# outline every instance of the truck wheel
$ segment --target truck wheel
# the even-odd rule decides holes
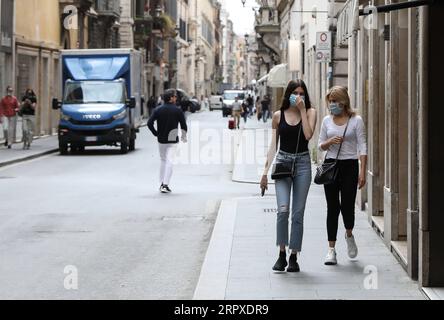
[[[68,145],[65,143],[59,143],[59,151],[61,155],[67,155],[68,153]]]
[[[128,140],[129,139],[124,139],[126,140],[121,142],[120,151],[121,154],[127,154],[128,152],[129,147]]]
[[[134,135],[130,140],[129,145],[129,151],[134,151],[135,149],[135,141],[136,139]]]

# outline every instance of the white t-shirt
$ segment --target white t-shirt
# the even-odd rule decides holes
[[[232,110],[235,111],[240,111],[242,110],[241,105],[241,103],[239,102],[234,102],[232,105]]]
[[[363,155],[367,155],[367,145],[365,127],[363,120],[360,116],[355,116],[351,118],[344,140],[341,151],[338,158],[339,160],[356,159]],[[320,151],[324,151],[321,147],[321,145],[331,138],[338,136],[343,137],[347,124],[340,126],[336,125],[333,120],[333,116],[329,115],[324,118],[321,128],[318,147]],[[331,145],[327,151],[326,159],[336,159],[336,158],[340,145]]]

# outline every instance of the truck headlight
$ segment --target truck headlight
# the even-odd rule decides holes
[[[120,113],[116,115],[113,116],[113,119],[116,120],[125,118],[127,113],[126,109],[124,110]]]
[[[62,113],[61,115],[61,119],[65,121],[70,121],[71,117],[70,119],[70,116],[67,115]]]

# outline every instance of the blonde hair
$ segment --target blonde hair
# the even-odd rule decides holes
[[[356,111],[351,108],[350,101],[350,97],[349,97],[347,88],[342,86],[333,86],[328,92],[326,96],[326,101],[328,106],[330,100],[334,100],[344,106],[345,112],[346,112],[348,116],[354,116],[356,115]]]

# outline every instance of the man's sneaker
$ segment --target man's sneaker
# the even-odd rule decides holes
[[[329,248],[328,253],[325,259],[325,265],[337,265],[336,252],[337,251],[333,248]]]
[[[279,271],[283,272],[288,264],[286,258],[286,252],[284,251],[285,252],[280,252],[279,257],[274,266],[273,265],[273,270],[275,271]]]
[[[356,258],[358,254],[358,249],[355,240],[354,236],[348,237],[347,234],[345,236],[348,249],[348,255],[350,259],[352,259]]]
[[[160,192],[165,194],[168,193],[169,193],[165,185],[162,185],[160,188]]]
[[[171,193],[172,191],[169,187],[168,185],[164,185],[165,190],[166,188],[167,193]]]
[[[297,260],[297,255],[295,254],[291,254],[289,260],[289,265],[287,269],[287,272],[293,273],[294,272],[300,272],[300,268],[298,263]]]

